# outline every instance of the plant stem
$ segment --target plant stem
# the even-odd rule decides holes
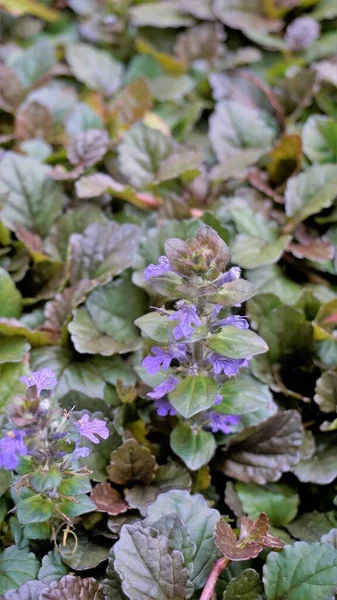
[[[216,563],[214,564],[210,573],[208,579],[201,595],[200,600],[212,600],[213,593],[218,579],[223,570],[228,566],[230,562],[227,558],[223,557],[223,558],[218,559]]]

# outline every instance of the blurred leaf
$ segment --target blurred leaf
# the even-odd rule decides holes
[[[120,86],[123,73],[123,68],[121,63],[115,60],[109,52],[102,50],[81,42],[68,45],[66,49],[66,57],[72,71],[77,79],[85,84],[91,89],[102,92],[105,96],[110,97]]]
[[[177,27],[189,26],[193,24],[193,19],[180,11],[175,2],[167,0],[164,5],[159,5],[158,3],[148,2],[143,2],[137,6],[133,6],[130,10],[130,14],[131,24],[136,27],[153,26],[158,28]]]
[[[302,141],[300,135],[289,134],[281,137],[277,144],[270,153],[267,167],[270,178],[274,184],[280,185],[285,182],[287,178],[291,176],[300,166],[302,154]]]
[[[230,378],[221,385],[220,391],[222,398],[221,404],[216,407],[216,411],[226,414],[243,414],[255,411],[270,404],[272,400],[272,396],[269,390],[268,386],[262,384],[250,374],[246,372],[240,371],[236,377]]]
[[[48,175],[49,168],[34,159],[22,156],[13,152],[8,152],[1,161],[0,170],[0,192],[5,199],[0,215],[5,225],[13,231],[19,226],[44,236],[49,232],[50,228],[62,211],[64,200],[64,196],[60,187]]]
[[[256,571],[252,569],[247,569],[229,581],[222,600],[262,600],[262,584],[260,580],[260,577]]]
[[[336,339],[335,335],[337,320],[337,300],[332,300],[322,305],[317,314],[314,321],[313,320],[314,338],[317,340],[324,340],[329,339],[334,340]]]
[[[333,412],[337,412],[337,371],[325,371],[322,375],[316,382],[314,400],[319,406],[321,411],[325,413]]]
[[[290,224],[295,224],[306,219],[310,216],[319,212],[324,208],[331,206],[337,194],[337,175],[335,166],[331,165],[324,165],[322,166],[312,166],[302,173],[288,180],[285,195],[285,202],[286,212],[290,220]]]
[[[41,80],[41,78],[50,72],[56,63],[55,52],[53,46],[46,40],[40,40],[24,51],[22,50],[12,54],[9,60],[9,65],[17,75],[25,88],[29,88]]]
[[[319,115],[312,115],[307,120],[303,128],[303,151],[313,163],[337,163],[337,123],[335,119]]]

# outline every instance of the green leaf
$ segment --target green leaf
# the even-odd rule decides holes
[[[39,567],[39,563],[34,554],[25,550],[20,550],[15,546],[10,546],[0,553],[0,570],[1,574],[0,583],[0,593],[4,594],[6,591],[19,588],[23,583],[36,577]]]
[[[49,368],[54,371],[58,380],[58,383],[55,389],[57,399],[60,399],[71,391],[76,391],[81,392],[92,398],[104,399],[104,395],[105,383],[96,368],[90,363],[76,361],[73,353],[68,350],[56,346],[53,347],[36,350],[31,353],[32,369],[37,370],[44,368]]]
[[[209,299],[213,303],[220,304],[225,307],[230,307],[247,300],[253,296],[256,293],[250,282],[240,278],[240,279],[234,281],[226,284],[222,286],[218,292],[213,296]]]
[[[80,42],[68,45],[66,49],[66,58],[75,77],[80,81],[86,84],[89,88],[100,92],[109,97],[120,87],[123,70],[122,64],[114,59],[110,53],[104,50],[100,50],[91,45]]]
[[[1,376],[0,397],[0,412],[3,412],[3,410],[8,403],[12,401],[13,397],[16,395],[24,392],[24,385],[19,381],[19,377],[23,374],[24,368],[22,362],[18,363],[11,363],[1,364],[0,369]]]
[[[50,228],[62,211],[65,199],[61,188],[48,176],[49,168],[35,159],[22,156],[14,152],[7,152],[0,165],[0,195],[6,197],[0,216],[6,226],[13,231],[20,226],[30,231],[44,236],[49,232]]]
[[[262,585],[259,574],[253,569],[247,569],[229,581],[223,596],[223,600],[262,600]]]
[[[298,463],[300,455],[299,450],[303,436],[303,431],[300,414],[295,410],[289,410],[274,415],[262,423],[245,428],[242,432],[231,437],[226,450],[222,470],[225,474],[241,481],[258,483],[262,485],[268,482],[273,482],[279,480],[282,473],[290,470]]]
[[[87,495],[83,494],[71,499],[63,499],[58,505],[58,509],[65,515],[70,519],[72,519],[84,514],[95,511],[96,507],[94,503],[90,499]]]
[[[124,136],[123,141],[119,144],[118,149],[119,162],[120,168],[125,177],[136,187],[141,187],[157,178],[160,168],[162,162],[169,157],[173,150],[173,144],[171,139],[158,130],[147,127],[141,123],[136,123]]]
[[[175,2],[168,0],[164,6],[160,6],[149,2],[144,2],[137,6],[131,7],[130,12],[131,24],[136,27],[152,26],[162,28],[170,27],[171,28],[193,25],[194,21],[191,17],[187,15],[176,6]]]
[[[41,467],[34,472],[30,474],[29,478],[29,482],[35,492],[43,492],[50,489],[57,488],[62,479],[62,476],[59,467],[56,465],[52,465],[49,467],[43,468]]]
[[[25,88],[29,88],[40,80],[43,76],[48,74],[56,64],[55,51],[51,43],[46,40],[38,40],[36,43],[25,49],[11,55],[9,59],[9,65],[18,76]]]
[[[272,400],[272,395],[267,385],[261,383],[247,372],[240,371],[236,377],[230,378],[221,385],[220,392],[222,397],[222,401],[220,405],[216,406],[216,411],[226,414],[235,414],[240,415],[255,411],[271,404]]]
[[[99,544],[92,541],[85,535],[82,534],[78,536],[76,548],[69,547],[68,549],[60,547],[61,551],[61,555],[63,562],[71,568],[71,570],[82,571],[95,568],[100,564],[107,559],[109,552],[109,547],[106,547],[103,543]]]
[[[244,512],[252,519],[256,519],[262,512],[266,513],[270,520],[272,526],[277,527],[282,527],[288,524],[296,517],[299,504],[299,496],[295,491],[283,483],[273,484],[269,484],[263,487],[253,484],[236,483],[235,488],[241,502]]]
[[[186,424],[180,423],[173,430],[170,437],[170,444],[173,451],[181,458],[188,468],[195,471],[209,462],[215,453],[216,443],[212,433],[200,430],[201,431],[193,431],[190,426]]]
[[[83,494],[91,492],[92,488],[90,480],[88,476],[82,474],[79,474],[64,478],[58,487],[58,492],[66,496],[77,496]]]
[[[268,312],[262,322],[259,328],[259,332],[266,341],[269,347],[268,359],[274,362],[282,362],[288,360],[290,356],[298,361],[307,359],[313,351],[313,333],[311,323],[307,322],[303,312],[292,307],[283,305]]]
[[[191,579],[195,589],[199,589],[203,587],[210,571],[219,554],[214,542],[213,535],[215,524],[219,520],[220,516],[217,510],[211,509],[204,498],[199,494],[191,495],[185,491],[172,490],[161,494],[153,504],[148,508],[148,518],[152,523],[158,521],[162,516],[174,513],[179,514],[183,521],[187,527],[190,539],[196,544],[196,552],[193,563],[193,574]]]
[[[184,558],[182,552],[172,549],[167,537],[158,533],[150,527],[143,527],[139,525],[123,525],[119,541],[114,546],[115,557],[114,566],[122,581],[122,589],[129,598],[137,598],[137,600],[186,600],[188,572],[184,564]]]
[[[325,413],[333,412],[337,412],[337,372],[331,370],[323,372],[322,376],[316,381],[314,400],[319,406],[321,411]]]
[[[60,553],[54,549],[46,554],[42,559],[42,565],[38,573],[38,579],[45,584],[47,584],[60,580],[63,576],[67,574],[67,569],[61,559]]]
[[[20,522],[22,524],[38,523],[46,521],[51,518],[53,511],[53,503],[51,499],[44,497],[39,494],[27,498],[18,502],[17,507],[17,515]]]
[[[238,29],[247,32],[252,30],[258,33],[264,33],[276,31],[282,27],[282,22],[278,20],[268,17],[264,8],[264,4],[262,0],[254,0],[248,4],[243,0],[216,0],[213,7],[214,14],[226,25],[234,29]],[[243,112],[247,109],[244,107]]]
[[[320,541],[323,535],[328,534],[331,529],[337,527],[337,519],[334,511],[323,513],[316,511],[309,513],[305,513],[286,527],[294,538],[307,542],[313,542]]]
[[[294,469],[294,472],[300,481],[306,483],[310,482],[320,485],[326,485],[333,482],[337,475],[337,445],[333,439],[328,439],[321,437],[317,439],[316,449],[314,455],[306,459],[302,459]]]
[[[0,317],[7,317],[5,318],[15,317],[16,318],[20,316],[22,311],[22,297],[20,293],[17,289],[14,283],[9,274],[6,270],[0,267]]]
[[[113,221],[105,224],[101,223],[95,223],[91,225],[85,230],[83,234],[73,234],[70,238],[70,276],[71,284],[74,285],[82,279],[88,279],[97,280],[103,283],[112,279],[112,277],[118,275],[132,264],[139,239],[140,231],[136,225],[130,224],[120,225]]]
[[[202,411],[211,407],[214,403],[218,389],[216,382],[211,377],[204,375],[187,375],[177,386],[174,391],[169,394],[169,400],[174,407],[183,417],[188,418]]]
[[[318,213],[322,210],[331,206],[337,194],[337,174],[335,165],[322,165],[320,166],[312,166],[302,173],[293,177],[288,180],[285,195],[285,201],[286,213],[290,219],[290,223],[294,225],[306,219],[312,215]]]
[[[240,103],[232,100],[224,100],[217,103],[215,110],[210,118],[210,124],[209,137],[216,156],[219,163],[225,163],[228,158],[239,154],[244,150],[259,149],[261,156],[268,151],[278,132],[278,126],[275,120],[267,111],[254,107],[248,106],[244,106]],[[253,157],[256,159],[251,162],[256,162],[257,157]]]
[[[229,358],[239,359],[263,353],[267,351],[268,347],[264,340],[252,331],[250,330],[240,330],[239,328],[232,326],[226,326],[221,329],[220,333],[211,335],[207,341],[207,346],[218,353]]]
[[[40,523],[30,523],[24,526],[24,535],[26,538],[34,540],[39,539],[49,539],[51,534],[50,523],[46,521]]]
[[[141,346],[141,341],[139,337],[129,341],[120,342],[112,337],[106,335],[97,328],[87,309],[83,307],[73,311],[73,319],[68,326],[72,341],[77,352],[87,354],[94,354],[104,356],[110,356],[119,353],[121,354],[136,350]]]
[[[336,590],[337,574],[337,551],[328,544],[297,542],[291,546],[287,546],[279,553],[269,553],[263,571],[263,581],[267,600],[303,600],[304,596],[308,600],[330,600]]]
[[[17,0],[14,6],[11,0],[1,0],[1,5],[12,14],[16,16],[19,16],[28,14],[48,22],[54,22],[58,20],[60,15],[59,12],[34,0]]]
[[[251,269],[265,265],[278,262],[292,237],[288,235],[281,236],[272,242],[268,242],[263,239],[249,236],[245,234],[238,234],[235,239],[232,246],[233,258],[233,262],[246,269]]]
[[[306,122],[304,126],[302,135],[303,139],[303,150],[304,152],[312,162],[321,164],[328,163],[337,163],[337,124],[335,119],[320,115],[311,115]]]
[[[165,344],[169,342],[169,322],[167,316],[157,312],[152,312],[144,315],[135,320],[135,325],[137,325],[145,335],[155,341]]]
[[[7,592],[2,598],[4,600],[39,600],[40,594],[45,587],[43,583],[33,580],[29,580],[21,585],[18,589],[14,591],[13,589]]]
[[[147,297],[144,291],[134,286],[131,281],[127,279],[120,278],[95,290],[89,295],[86,303],[86,307],[96,327],[102,332],[113,338],[116,343],[121,349],[121,353],[137,349],[141,344],[138,328],[134,324],[135,319],[145,312],[147,305]],[[127,297],[128,301],[124,302]]]
[[[9,363],[15,363],[23,361],[24,357],[30,350],[30,345],[26,342],[24,338],[17,336],[9,337],[0,335],[0,364]]]

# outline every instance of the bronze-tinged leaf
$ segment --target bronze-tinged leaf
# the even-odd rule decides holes
[[[0,107],[9,112],[14,112],[16,107],[20,104],[23,99],[25,94],[25,90],[23,85],[19,78],[14,71],[7,66],[2,64],[0,67]]]
[[[112,108],[112,113],[110,118],[117,118],[118,127],[128,127],[140,119],[151,109],[152,103],[151,93],[145,79],[137,79],[122,90]]]
[[[269,530],[270,526],[268,516],[263,512],[254,522],[246,517],[242,517],[239,522],[240,524],[240,533],[238,539],[230,525],[225,521],[222,520],[217,523],[215,531],[215,542],[217,546],[227,559],[234,561],[239,560],[245,560],[257,557],[263,548],[270,547],[277,549],[281,549],[284,545],[282,541],[271,534]]]
[[[52,115],[46,106],[36,101],[32,101],[17,112],[15,124],[15,135],[18,140],[28,140],[33,138],[44,139],[48,138],[51,130],[52,122]]]
[[[40,594],[39,600],[104,600],[103,587],[98,581],[91,577],[82,579],[80,576],[66,575],[59,581],[54,581],[47,586]]]
[[[67,148],[68,159],[72,165],[76,166],[80,165],[86,168],[93,165],[103,158],[109,147],[109,137],[106,131],[101,129],[89,129],[79,133],[74,137],[70,141]]]
[[[178,35],[174,48],[175,52],[179,59],[186,63],[190,63],[198,59],[205,59],[212,63],[221,53],[224,49],[223,42],[225,38],[224,29],[220,23],[205,23],[193,27]]]
[[[119,493],[107,482],[103,482],[96,485],[93,489],[90,495],[91,500],[95,503],[97,511],[106,513],[114,516],[127,511],[129,507],[126,501],[122,499]]]
[[[133,481],[136,482],[150,483],[153,479],[157,466],[155,458],[148,448],[139,445],[135,439],[130,439],[125,442],[116,450],[112,452],[110,462],[107,468],[108,478],[115,483],[120,484],[126,484]]]
[[[299,450],[303,436],[303,428],[299,411],[294,410],[280,412],[259,424],[248,427],[230,439],[225,454],[225,459],[222,465],[221,469],[227,476],[232,477],[241,481],[254,482],[262,485],[268,482],[276,481],[281,478],[282,473],[291,470],[298,462],[300,457]]]

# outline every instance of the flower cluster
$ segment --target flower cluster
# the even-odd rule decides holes
[[[230,256],[227,246],[215,231],[206,225],[200,229],[195,238],[185,242],[178,239],[168,240],[165,245],[166,255],[159,258],[158,263],[149,265],[144,272],[145,281],[154,291],[166,296],[172,307],[165,306],[156,309],[161,332],[166,328],[168,337],[163,343],[163,333],[158,339],[157,330],[153,329],[153,339],[162,343],[152,346],[150,354],[144,358],[142,365],[148,374],[157,383],[147,396],[153,400],[159,417],[173,416],[190,425],[193,431],[202,430],[216,433],[229,434],[237,428],[240,419],[238,415],[224,414],[221,405],[223,400],[222,389],[225,382],[238,374],[239,370],[247,366],[250,358],[249,353],[233,348],[248,329],[250,325],[244,316],[230,313],[229,307],[240,308],[241,302],[253,295],[249,283],[243,280],[238,266],[226,269]],[[234,346],[227,349],[227,335]],[[152,332],[144,327],[144,333],[150,337]]]
[[[4,430],[4,434],[0,442],[0,466],[7,470],[16,470],[19,466],[21,456],[30,456],[36,464],[58,459],[75,460],[80,457],[87,456],[89,452],[89,448],[80,448],[79,444],[81,436],[86,438],[95,444],[99,443],[99,437],[106,439],[109,434],[105,421],[98,419],[90,420],[89,415],[85,414],[80,420],[71,421],[71,413],[62,414],[58,407],[45,397],[45,392],[53,390],[57,384],[56,375],[49,369],[43,369],[21,377],[20,380],[26,387],[26,392],[24,396],[16,399],[8,411],[8,422]]]
[[[304,16],[296,19],[288,26],[285,35],[285,42],[290,50],[297,51],[310,47],[318,38],[320,34],[320,24],[316,20],[309,16]]]

